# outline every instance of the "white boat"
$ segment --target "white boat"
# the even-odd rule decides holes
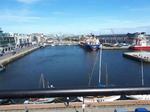
[[[32,98],[28,100],[26,100],[25,99],[24,104],[37,104],[50,103],[54,101],[56,99],[54,98]]]
[[[120,96],[118,95],[114,96],[110,96],[96,97],[85,97],[83,100],[83,97],[78,97],[76,98],[82,102],[84,101],[84,103],[88,103],[101,102],[111,102],[116,100],[120,98]]]
[[[97,101],[100,102],[111,102],[119,99],[120,97],[120,95],[115,95],[117,96],[105,96],[101,98],[97,98]]]
[[[126,97],[131,98],[137,100],[150,100],[150,95],[129,95]]]
[[[30,98],[29,100],[25,100],[24,103],[25,104],[37,104],[50,103],[54,101],[56,99],[54,98]],[[48,83],[50,82],[45,79],[43,74],[41,74],[39,84],[40,88],[42,85],[42,88],[51,88],[51,89],[55,87],[51,84],[51,85]]]
[[[143,94],[145,95],[129,95],[126,97],[131,98],[137,100],[150,100],[150,95],[149,94],[147,95]],[[141,61],[141,85],[144,86],[144,72],[143,61]]]
[[[84,101],[84,103],[92,103],[97,102],[97,98],[95,97],[87,97],[85,98],[81,97],[77,97],[78,100],[82,102]]]

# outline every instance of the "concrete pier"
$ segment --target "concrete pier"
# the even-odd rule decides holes
[[[109,47],[103,46],[103,49],[106,50],[126,50],[130,48],[128,47]]]
[[[75,103],[70,103],[70,105],[69,106],[65,106],[64,103],[60,103],[44,104],[24,104],[8,105],[1,105],[0,107],[0,111],[5,112],[3,111],[12,112],[25,112],[25,110],[28,110],[30,112],[62,112],[79,112],[83,111],[82,104],[82,102],[73,102]],[[130,112],[132,112],[137,108],[143,107],[148,109],[149,110],[150,110],[149,103],[150,105],[150,101],[149,100],[145,101],[139,100],[127,100],[123,101],[124,100],[120,101],[108,102],[92,103],[86,103],[85,106],[84,110],[88,112],[114,112],[114,110],[119,108],[123,108]]]
[[[15,54],[0,60],[0,64],[5,65],[6,65],[24,56],[38,49],[40,47],[33,47],[31,48],[30,48],[26,50]]]
[[[127,52],[123,54],[124,57],[138,61],[140,61],[141,63],[141,61],[149,63],[150,61],[150,52],[145,52],[147,51],[143,52]]]

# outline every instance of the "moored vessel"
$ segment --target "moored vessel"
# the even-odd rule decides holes
[[[145,34],[146,33],[140,33],[138,34],[137,34],[135,38],[133,40],[133,45],[130,47],[129,48],[133,50],[137,50],[146,51],[150,51],[150,42],[147,38]]]
[[[94,36],[93,35],[91,36],[86,38],[84,41],[80,42],[80,46],[81,45],[86,48],[90,50],[95,51],[99,49],[100,49],[101,45],[99,39],[98,39]]]

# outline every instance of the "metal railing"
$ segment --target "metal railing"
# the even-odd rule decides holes
[[[146,94],[150,94],[150,88],[146,87],[144,88],[105,88],[99,89],[95,88],[91,88],[85,89],[87,88],[79,89],[52,89],[36,90],[14,90],[0,91],[0,99],[11,98],[36,98],[53,97],[64,97],[81,96],[104,96],[121,95],[131,95]]]

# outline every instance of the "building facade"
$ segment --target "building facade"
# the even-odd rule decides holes
[[[32,40],[30,35],[26,34],[21,34],[15,33],[14,36],[15,41],[16,45],[16,47],[21,47],[28,46],[32,44]]]
[[[12,36],[8,33],[3,33],[3,32],[0,28],[0,53],[3,53],[12,51],[15,47],[15,40],[13,36]]]

